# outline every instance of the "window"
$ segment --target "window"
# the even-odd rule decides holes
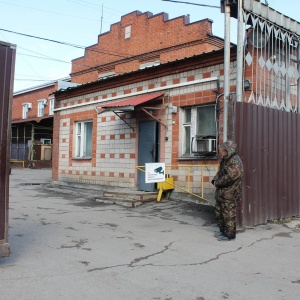
[[[28,116],[28,112],[31,107],[32,107],[31,103],[25,103],[23,104],[22,113],[22,119],[26,119]]]
[[[215,106],[213,105],[209,105],[207,106],[197,107],[197,126],[196,135],[201,137],[212,136],[216,136],[216,131],[215,110]]]
[[[207,152],[212,151],[211,144],[211,139],[216,139],[217,134],[215,112],[215,105],[203,105],[205,106],[189,107],[183,109],[183,127],[182,152],[183,156],[193,156],[198,154]],[[214,144],[215,147],[215,141]]]
[[[49,115],[53,115],[54,113],[54,98],[50,98],[52,99],[49,99]]]
[[[184,120],[183,124],[184,128],[184,145],[183,154],[190,154],[191,152],[191,146],[190,148],[192,137],[191,135],[192,131],[192,126],[191,117],[192,109],[190,108],[186,108],[184,111]]]
[[[139,69],[143,69],[156,66],[160,65],[160,61],[158,60],[154,61],[151,61],[140,64],[140,65]]]
[[[108,72],[102,73],[98,75],[98,79],[104,79],[109,78],[115,76],[115,71],[112,71]]]
[[[131,25],[129,25],[125,27],[125,39],[129,39],[131,36]]]
[[[44,108],[46,101],[47,100],[39,100],[38,103],[38,117],[40,117],[44,116]]]
[[[75,123],[76,127],[76,157],[91,157],[92,155],[92,129],[93,125],[92,121],[85,121],[81,122],[77,122]]]

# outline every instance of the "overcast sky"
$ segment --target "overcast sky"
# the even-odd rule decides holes
[[[213,34],[224,38],[224,16],[219,9],[185,4],[172,3],[167,1],[156,0],[52,0],[0,0],[0,40],[6,42],[17,44],[17,57],[16,62],[14,92],[27,88],[43,84],[52,80],[67,77],[71,70],[71,60],[84,55],[84,50],[65,45],[31,37],[19,35],[19,33],[87,47],[96,43],[102,27],[102,33],[109,31],[110,25],[120,21],[121,16],[137,10],[144,12],[149,11],[155,14],[164,12],[169,14],[169,19],[184,15],[190,15],[190,21],[194,22],[202,19],[209,18],[213,20]],[[268,0],[269,6],[299,22],[300,0]],[[215,6],[220,6],[220,0],[191,0],[186,2]],[[232,41],[236,42],[235,33],[236,21],[232,21]]]

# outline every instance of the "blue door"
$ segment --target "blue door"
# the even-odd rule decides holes
[[[138,146],[138,166],[145,166],[145,163],[149,163],[158,162],[159,160],[159,123],[155,121],[142,121],[139,123]],[[155,183],[145,183],[145,173],[138,170],[138,190],[145,191],[155,191]]]

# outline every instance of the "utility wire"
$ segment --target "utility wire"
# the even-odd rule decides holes
[[[17,52],[18,55],[33,57],[41,59],[49,60],[54,61],[61,62],[65,63],[72,64],[72,63],[73,62],[58,59],[53,57],[48,56],[41,53],[36,52],[22,47],[18,47],[18,49],[22,49],[39,55],[41,56],[37,56],[23,53]],[[74,62],[73,63],[74,65],[85,67],[91,68],[95,66],[81,64]]]
[[[86,1],[80,0],[82,1],[78,0],[76,0],[80,2],[75,2],[75,0],[65,0],[67,1],[75,3],[79,5],[81,5],[87,7],[85,4],[82,3],[87,3],[95,6],[102,7],[102,4],[98,4]],[[127,12],[124,12],[117,10],[104,6],[105,9],[119,13],[118,15],[121,14],[121,16],[125,14]],[[115,15],[117,15],[116,13]]]
[[[58,62],[69,64],[80,66],[88,68],[97,68],[97,66],[93,66],[80,64],[73,62],[73,63],[71,62],[58,59],[50,57],[44,56],[46,57],[39,56],[28,54],[22,53],[18,53],[18,55],[32,57],[34,58],[48,60]],[[41,53],[40,55],[42,55]]]
[[[115,53],[110,52],[97,49],[85,48],[87,47],[79,45],[63,42],[51,39],[35,36],[17,32],[1,28],[0,27],[0,31],[4,31],[7,32],[24,36],[28,37],[42,40],[68,46],[81,49],[85,49],[87,51],[91,51],[105,54],[120,57],[130,57],[130,55],[117,54]]]
[[[47,60],[59,62],[70,64],[72,63],[67,61],[62,60],[49,57],[45,57],[33,55],[22,53],[17,53],[20,55],[24,56],[33,57],[35,58]]]
[[[193,5],[199,6],[212,8],[216,8],[220,9],[220,7],[219,6],[215,6],[203,4],[199,4],[190,2],[183,1],[167,0],[161,0],[164,1],[176,3],[179,3]]]
[[[32,68],[32,67],[24,57],[21,57],[31,70],[39,77],[41,76],[38,74],[34,68]],[[7,38],[0,32],[1,35],[3,36],[5,40],[9,42]]]
[[[38,11],[43,12],[49,13],[57,15],[61,15],[69,17],[73,17],[83,19],[99,22],[99,20],[88,18],[77,16],[65,14],[60,12],[56,12],[40,9],[26,6],[15,4],[9,3],[4,1],[0,1],[2,3],[14,6],[16,6],[24,8]]]
[[[58,80],[54,79],[25,79],[19,78],[21,79],[17,78],[14,78],[15,81],[28,81],[32,82],[30,81],[37,82],[49,82],[53,81],[54,82]]]

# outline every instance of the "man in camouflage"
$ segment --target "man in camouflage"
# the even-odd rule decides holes
[[[218,239],[223,241],[235,239],[236,235],[236,209],[238,201],[240,201],[242,185],[243,169],[243,165],[241,159],[237,154],[237,144],[229,139],[219,147],[219,156],[220,166],[219,170],[212,180],[212,184],[216,187],[215,197],[216,201],[215,210],[217,222],[220,231],[214,235],[219,238]]]

